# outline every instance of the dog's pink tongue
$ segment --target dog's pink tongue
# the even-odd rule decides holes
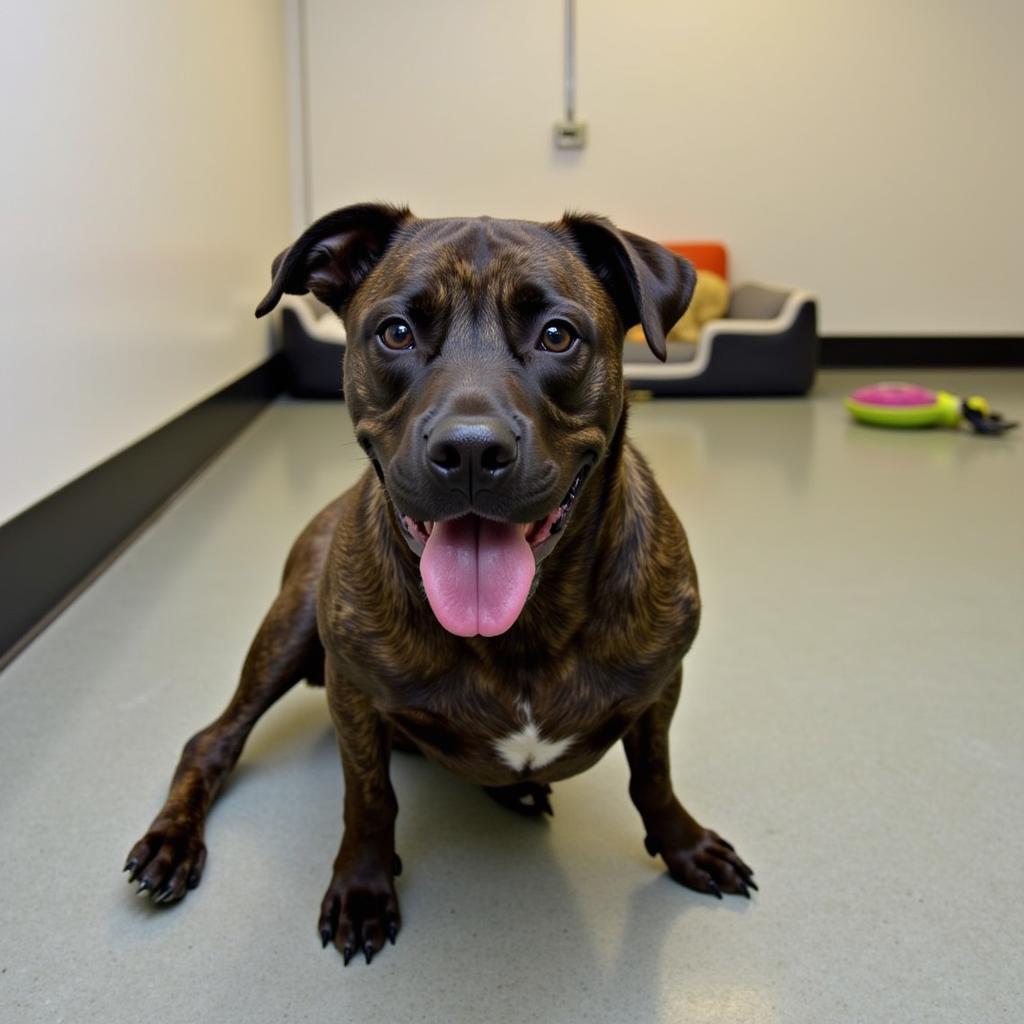
[[[485,520],[472,514],[455,520],[436,522],[428,538],[420,560],[421,573],[428,600],[438,620],[445,629],[459,636],[496,636],[508,630],[519,616],[528,597],[535,570],[535,561],[521,525]]]

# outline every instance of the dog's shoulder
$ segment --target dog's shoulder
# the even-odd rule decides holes
[[[319,583],[318,620],[321,638],[327,650],[356,664],[371,665],[380,678],[431,677],[448,665],[456,639],[440,631],[424,600],[414,557],[401,539],[388,496],[370,469],[340,498],[328,554]]]
[[[610,482],[606,509],[601,534],[601,556],[597,592],[601,599],[596,603],[601,615],[620,637],[624,631],[630,638],[630,645],[641,661],[655,657],[661,649],[678,658],[690,647],[699,625],[700,600],[697,576],[684,528],[642,454],[626,440],[615,476]]]

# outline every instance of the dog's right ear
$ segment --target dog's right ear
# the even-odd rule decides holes
[[[560,234],[568,232],[575,242],[582,257],[610,294],[626,329],[640,323],[649,347],[663,363],[667,358],[666,337],[671,328],[685,312],[692,297],[696,281],[696,273],[692,264],[655,243],[630,232],[621,230],[603,217],[568,212],[553,229]]]
[[[311,225],[294,243],[275,258],[272,265],[272,285],[256,309],[255,316],[261,317],[272,311],[283,294],[304,294],[311,292],[339,315],[343,314],[354,292],[383,254],[397,229],[413,217],[408,208],[382,204],[360,204],[342,208],[324,216]]]

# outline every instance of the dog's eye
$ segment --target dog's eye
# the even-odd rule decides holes
[[[414,347],[414,339],[410,326],[402,320],[392,320],[381,327],[376,336],[386,348],[393,350],[406,350]]]
[[[542,330],[538,344],[538,348],[555,353],[564,353],[568,351],[577,343],[579,339],[574,330],[567,322],[555,320],[546,324]]]

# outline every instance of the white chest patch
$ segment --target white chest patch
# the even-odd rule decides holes
[[[532,717],[532,709],[525,703],[520,706],[521,717],[524,723],[520,729],[494,742],[496,751],[503,762],[515,771],[541,768],[551,763],[561,756],[574,740],[572,736],[555,740],[544,739]]]

